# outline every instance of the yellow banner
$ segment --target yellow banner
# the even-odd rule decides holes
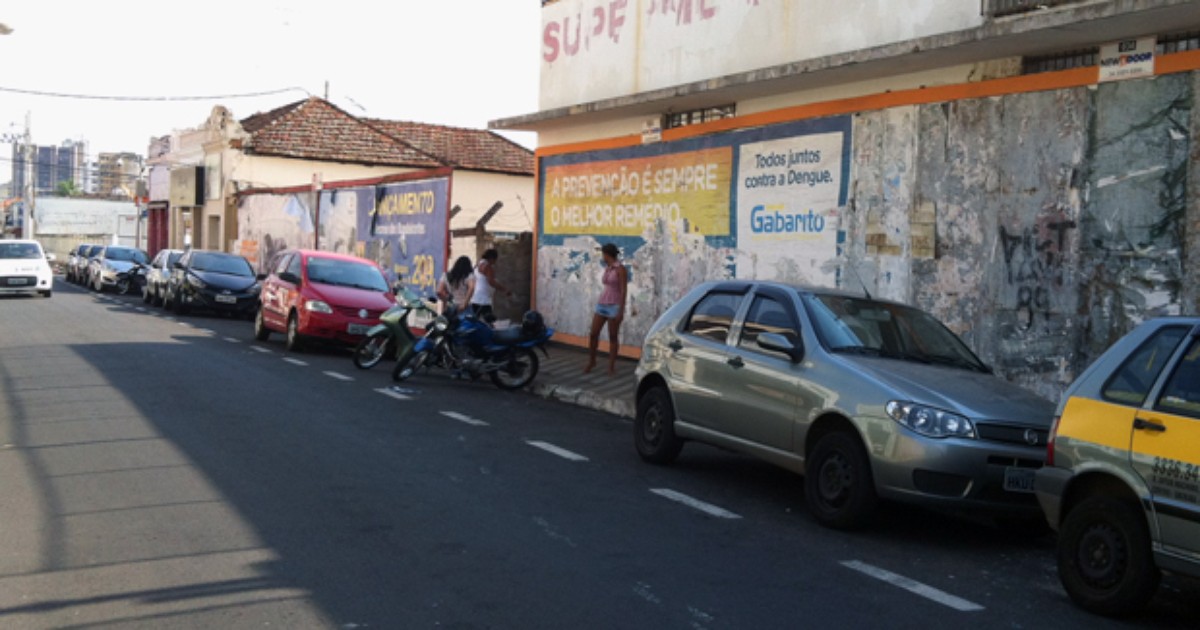
[[[712,236],[727,236],[730,232],[730,205],[733,153],[729,146],[660,156],[547,167],[543,184],[544,215],[542,229],[545,234],[616,236],[639,236],[662,219],[675,226],[686,225],[686,232]]]

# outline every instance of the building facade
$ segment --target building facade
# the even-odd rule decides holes
[[[569,339],[586,335],[598,284],[598,247],[607,241],[620,245],[631,269],[631,307],[624,326],[632,354],[657,316],[698,281],[725,278],[756,278],[859,291],[922,306],[948,324],[1004,376],[1052,398],[1108,345],[1146,317],[1200,311],[1200,294],[1191,278],[1200,270],[1200,171],[1195,160],[1200,123],[1195,97],[1200,86],[1200,1],[1025,2],[934,0],[825,3],[712,0],[561,0],[543,7],[541,111],[493,123],[496,127],[539,131],[536,304]]]

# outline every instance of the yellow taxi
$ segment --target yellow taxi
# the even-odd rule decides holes
[[[1073,601],[1089,611],[1107,615],[1129,614],[1146,605],[1156,591],[1163,570],[1200,577],[1200,318],[1163,318],[1144,323],[1114,345],[1083,373],[1064,394],[1049,442],[1046,466],[1037,472],[1034,489],[1051,527],[1059,531],[1057,562],[1061,582]]]

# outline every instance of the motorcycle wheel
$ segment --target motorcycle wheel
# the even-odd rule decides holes
[[[528,348],[519,348],[514,350],[506,365],[497,370],[490,372],[489,376],[494,384],[502,390],[516,390],[524,387],[531,383],[536,376],[539,368],[539,360],[533,350]]]
[[[116,286],[116,292],[120,295],[126,295],[130,292],[131,282],[127,279],[122,279],[124,280],[119,280]]]
[[[424,366],[429,357],[428,351],[421,351],[411,355],[407,360],[402,360],[398,361],[392,372],[392,376],[393,380],[399,382],[410,378]]]
[[[364,370],[372,368],[381,362],[386,355],[391,339],[391,335],[385,331],[367,337],[358,344],[354,351],[353,360],[356,367]]]

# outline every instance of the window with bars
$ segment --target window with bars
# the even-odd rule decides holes
[[[734,117],[736,113],[736,107],[733,103],[726,105],[679,112],[670,112],[664,116],[664,129],[669,129],[704,123]]]
[[[1065,70],[1082,67],[1096,66],[1099,62],[1099,46],[1089,48],[1037,56],[1025,57],[1022,62],[1022,74],[1032,74]],[[1200,49],[1200,32],[1187,32],[1157,37],[1156,55],[1170,54]]]

